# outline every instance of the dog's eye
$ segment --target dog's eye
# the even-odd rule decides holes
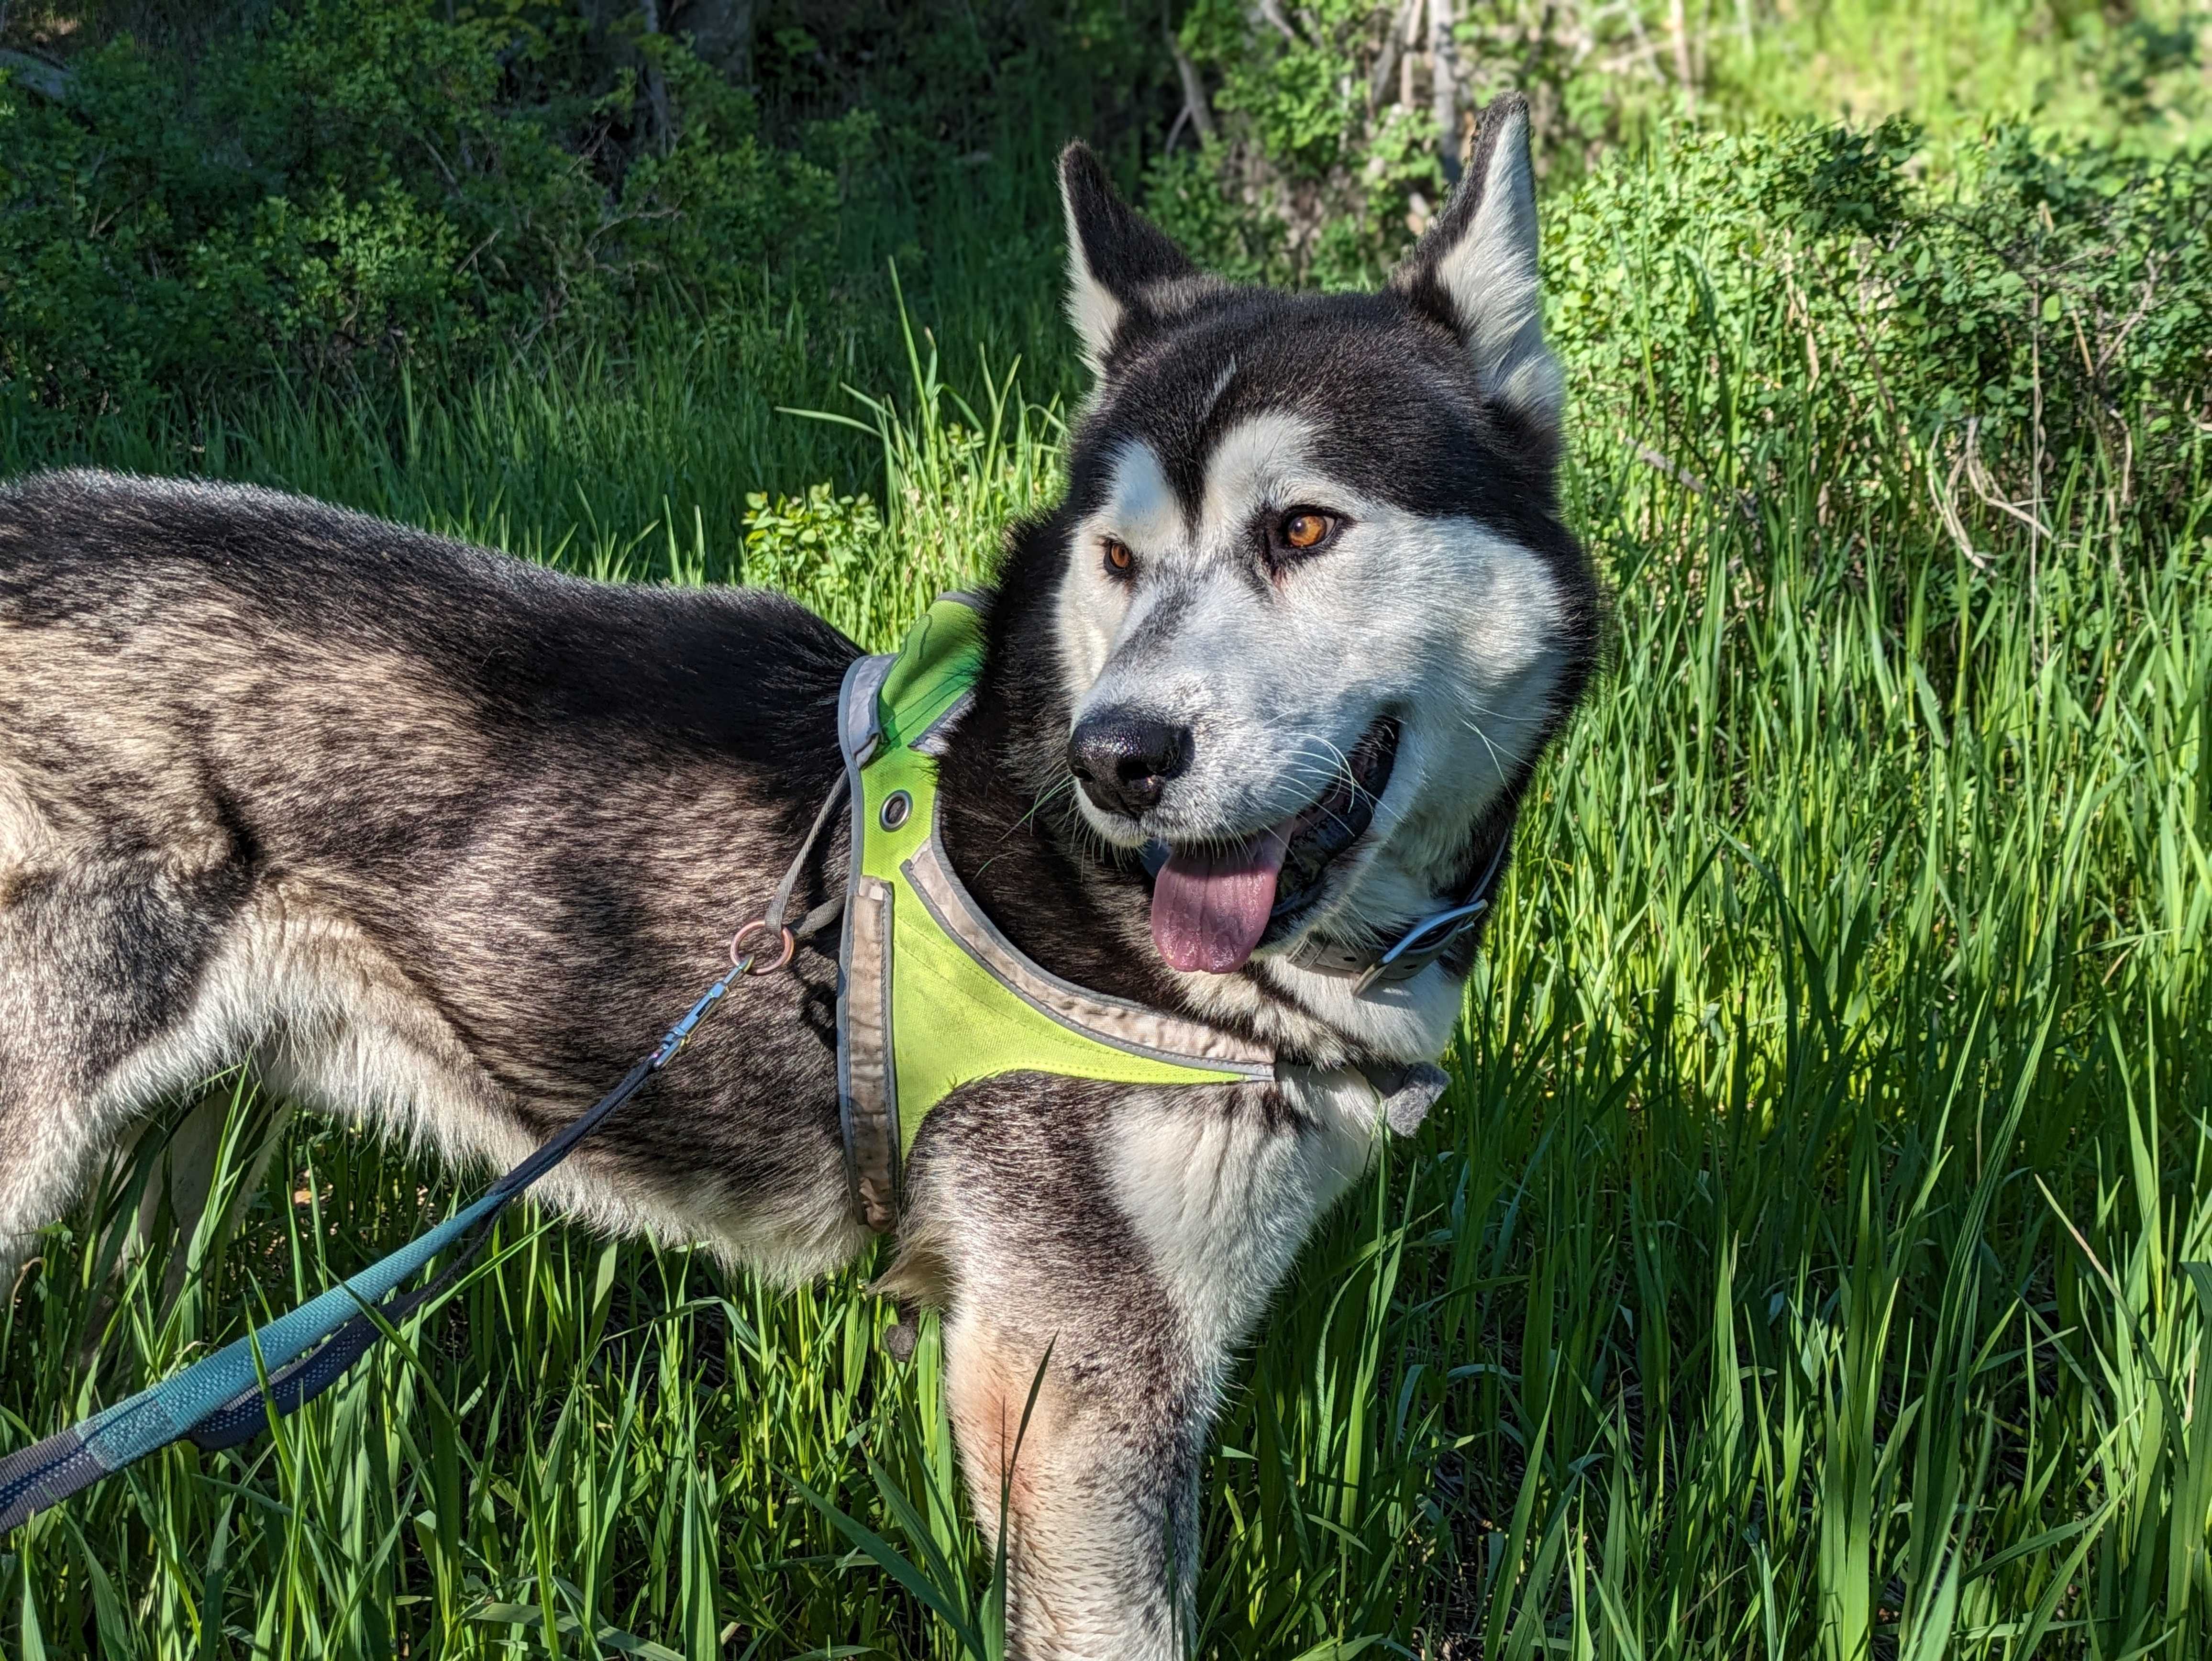
[[[1110,573],[1118,575],[1125,575],[1132,571],[1133,565],[1133,555],[1127,544],[1116,538],[1106,538],[1103,546],[1105,565]]]
[[[1328,539],[1335,528],[1337,521],[1333,516],[1316,509],[1297,508],[1284,516],[1279,529],[1280,540],[1291,550],[1308,551],[1319,546]]]

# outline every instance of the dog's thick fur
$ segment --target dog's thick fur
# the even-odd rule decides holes
[[[1484,113],[1465,184],[1385,292],[1293,297],[1213,283],[1119,201],[1087,151],[1065,160],[1074,318],[1100,381],[1074,436],[1066,503],[1016,532],[988,611],[988,666],[943,761],[944,837],[957,871],[1015,944],[1064,978],[1265,1038],[1285,1058],[1277,1084],[1164,1090],[1005,1076],[957,1092],[929,1117],[915,1153],[895,1285],[944,1305],[955,1422],[981,1516],[992,1519],[1032,1376],[1052,1357],[1010,1484],[1013,1645],[1024,1656],[1164,1658],[1185,1643],[1198,1459],[1231,1360],[1315,1221],[1369,1156],[1375,1098],[1344,1065],[1433,1059],[1457,1016],[1465,952],[1366,995],[1285,955],[1309,935],[1371,945],[1463,893],[1507,834],[1537,756],[1576,698],[1594,652],[1595,590],[1554,505],[1559,381],[1539,328],[1524,111],[1505,100]],[[319,504],[259,490],[70,472],[0,490],[0,1255],[20,1256],[147,1107],[244,1058],[286,1097],[399,1131],[475,1171],[512,1163],[617,1079],[715,970],[734,922],[760,911],[839,769],[834,707],[853,644],[775,594],[601,587]],[[860,1250],[841,1166],[834,1058],[835,958],[809,946],[788,974],[753,981],[544,1192],[595,1223],[693,1241],[787,1279],[818,1274]],[[1171,970],[1148,936],[1145,843],[1235,838],[1296,808],[1378,718],[1404,735],[1368,833],[1329,868],[1324,891],[1234,974]],[[1133,817],[1070,787],[1069,733],[1090,713],[1135,703],[1185,726],[1196,746],[1153,810]],[[1292,565],[1249,541],[1255,520],[1305,502],[1338,515],[1338,542]],[[848,852],[841,830],[808,862],[804,904],[842,889]],[[1102,575],[1102,538],[1135,550],[1134,574]]]

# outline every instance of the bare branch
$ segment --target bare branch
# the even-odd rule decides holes
[[[2004,496],[1997,489],[1978,455],[1979,417],[1971,417],[1967,422],[1964,462],[1965,476],[1978,497],[1987,505],[2002,511],[2027,526],[2034,536],[2049,540],[2053,534],[2039,518]]]
[[[1296,42],[1300,38],[1284,14],[1279,0],[1255,0],[1255,10],[1260,18],[1274,27],[1287,40]]]
[[[1166,31],[1167,44],[1174,59],[1184,100],[1182,114],[1178,116],[1178,126],[1186,115],[1203,143],[1215,139],[1218,131],[1203,80],[1194,63],[1184,51],[1171,27]]]
[[[1390,91],[1390,87],[1422,0],[1403,0],[1390,24],[1370,76],[1368,91],[1368,105],[1370,111],[1379,109]]]
[[[1957,484],[1966,461],[1963,453],[1954,462],[1947,484],[1939,485],[1936,475],[1937,446],[1931,442],[1928,452],[1926,474],[1930,496],[1942,525],[1966,558],[1978,569],[1985,571],[1991,569],[1990,562],[1974,547],[1955,506]]]

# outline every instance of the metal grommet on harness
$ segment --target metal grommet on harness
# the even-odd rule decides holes
[[[912,798],[906,790],[896,790],[890,794],[883,803],[879,813],[879,822],[883,829],[888,831],[896,831],[906,823],[912,811]]]

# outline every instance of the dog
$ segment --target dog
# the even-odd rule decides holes
[[[1364,294],[1285,294],[1212,279],[1123,200],[1080,144],[1061,158],[1072,319],[1096,382],[1071,432],[1065,500],[1011,532],[984,613],[985,658],[971,703],[940,740],[942,839],[957,874],[1011,944],[1064,981],[1264,1043],[1280,1059],[1274,1079],[1170,1089],[1012,1074],[961,1087],[932,1112],[913,1150],[887,1293],[942,1309],[951,1413],[977,1518],[1009,1530],[1009,1648],[1019,1656],[1146,1661],[1188,1648],[1200,1459],[1233,1360],[1314,1225],[1371,1157],[1380,1108],[1359,1073],[1433,1062],[1459,1019],[1475,931],[1394,979],[1348,972],[1497,873],[1534,768],[1582,693],[1598,647],[1601,597],[1557,502],[1563,380],[1542,332],[1526,106],[1510,96],[1481,112],[1462,183],[1382,289]],[[733,921],[759,913],[840,773],[837,696],[857,647],[777,593],[599,585],[325,505],[258,489],[64,472],[0,490],[0,1250],[21,1257],[151,1105],[244,1060],[283,1098],[389,1131],[472,1169],[517,1162],[620,1075],[722,961]],[[727,1007],[541,1194],[591,1225],[691,1243],[789,1282],[849,1262],[869,1238],[848,1206],[836,1075],[837,956],[818,938]],[[842,892],[850,830],[838,823],[800,862],[800,904]]]

